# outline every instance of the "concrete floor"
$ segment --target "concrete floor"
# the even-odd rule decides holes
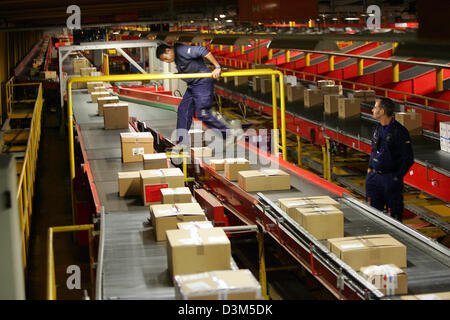
[[[47,235],[49,227],[71,225],[72,221],[69,170],[68,146],[66,133],[60,134],[59,115],[46,103],[44,110],[39,155],[36,173],[35,190],[30,237],[30,245],[28,258],[27,281],[27,299],[36,300],[45,300],[47,283]],[[82,299],[85,289],[90,290],[89,254],[88,247],[81,247],[76,244],[73,233],[60,233],[54,235],[54,247],[57,293],[57,299],[66,300]],[[67,274],[67,268],[71,265],[76,265],[80,267],[81,273],[81,289],[68,290],[66,282],[71,274]]]

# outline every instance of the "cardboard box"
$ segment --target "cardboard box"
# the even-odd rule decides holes
[[[74,59],[73,60],[73,70],[74,74],[81,74],[81,68],[86,68],[90,67],[90,63],[87,59],[83,58],[76,58]]]
[[[272,79],[261,79],[260,93],[261,92],[263,94],[271,93],[272,91]]]
[[[308,89],[304,90],[304,106],[308,108],[311,107],[315,107],[323,105],[323,94],[321,90],[317,89]]]
[[[399,112],[395,113],[395,120],[402,124],[406,129],[408,129],[410,136],[413,136],[422,135],[422,116],[420,113],[412,112]]]
[[[80,68],[80,73],[82,77],[85,77],[90,76],[91,72],[93,72],[97,71],[95,67],[89,67],[85,68]]]
[[[188,131],[188,133],[190,137],[190,145],[193,147],[203,147],[204,143],[204,136],[205,132],[201,129],[192,129]]]
[[[179,300],[258,300],[262,299],[261,294],[261,287],[259,283],[250,271],[246,269],[238,270],[214,271],[205,273],[201,273],[185,275],[179,275],[175,276],[175,297]]]
[[[258,76],[254,76],[253,79],[253,89],[252,87],[253,92],[259,92],[261,89],[261,82],[264,78],[265,77]],[[267,77],[266,78],[267,80]]]
[[[143,161],[143,154],[150,154],[154,152],[153,141],[153,135],[149,132],[124,132],[120,134],[121,147],[122,161],[123,163],[134,162],[139,162]]]
[[[440,122],[440,142],[441,150],[446,152],[450,152],[450,122]]]
[[[144,170],[167,168],[169,167],[168,160],[166,153],[145,153],[143,156],[143,166]],[[152,150],[153,148],[153,143],[152,145]]]
[[[97,100],[98,108],[98,112],[99,116],[103,116],[103,106],[106,104],[110,104],[119,103],[119,98],[116,96],[108,96],[106,97],[98,97]]]
[[[378,235],[370,235],[355,237],[332,238],[327,240],[329,250],[355,270],[359,271],[361,267],[373,265],[394,264],[400,268],[404,268],[407,267],[407,263],[406,246],[388,234],[380,234]]]
[[[56,71],[42,71],[41,73],[41,77],[43,77],[45,79],[54,79],[58,78],[57,73]]]
[[[361,109],[360,105],[362,101],[363,100],[351,98],[339,98],[338,101],[338,117],[341,119],[346,119],[359,118],[361,113]]]
[[[212,222],[208,221],[204,220],[206,221],[197,221],[181,222],[177,223],[177,225],[178,229],[182,230],[201,229],[209,229],[214,228]]]
[[[118,172],[119,195],[120,197],[129,196],[138,196],[141,194],[141,190],[140,175],[139,171],[133,171],[129,172]]]
[[[293,85],[288,84],[286,87],[286,93],[288,102],[304,101],[304,95],[305,87],[304,87],[301,85],[291,86]]]
[[[242,76],[235,76],[234,79],[234,85],[237,86],[248,86],[248,77]]]
[[[380,291],[385,295],[403,295],[408,293],[408,278],[406,273],[402,270],[396,266],[392,264],[385,265],[374,265],[360,268],[360,273],[365,279],[376,287]]]
[[[278,169],[261,169],[263,170],[258,170],[240,171],[238,174],[238,185],[244,190],[250,192],[261,191],[290,190],[290,175],[283,171]]]
[[[91,100],[93,103],[97,103],[97,99],[100,97],[106,97],[110,96],[110,93],[106,91],[102,91],[98,92],[92,92],[91,95]]]
[[[401,296],[400,299],[403,300],[450,300],[450,291],[446,292],[441,292],[424,294],[416,295],[411,295]]]
[[[376,98],[376,94],[374,90],[357,90],[353,92],[353,97],[356,98],[360,99],[365,102],[375,102]]]
[[[246,171],[250,170],[250,165],[248,160],[244,158],[237,158],[231,159],[229,158],[224,160],[224,174],[227,179],[231,181],[237,181],[238,179],[238,172],[241,171]]]
[[[195,147],[191,148],[191,156],[196,157],[202,158],[203,157],[211,157],[212,155],[212,149],[208,147]]]
[[[335,84],[334,80],[318,80],[317,82],[317,86],[320,88],[326,86],[335,85]]]
[[[193,202],[192,201],[192,195],[189,188],[187,187],[179,187],[177,188],[166,188],[160,189],[161,195],[161,199],[163,204],[187,203]]]
[[[340,209],[340,203],[328,196],[313,196],[311,197],[301,197],[285,198],[281,198],[278,200],[278,204],[282,210],[292,217],[295,213],[295,209],[300,207],[307,208],[319,206],[333,206],[337,209]]]
[[[326,94],[324,97],[324,113],[327,114],[331,114],[338,113],[339,105],[339,100],[340,98],[344,98],[344,96],[339,94]]]
[[[230,242],[222,228],[213,228],[211,229],[199,229],[194,232],[191,230],[166,230],[167,241],[167,255],[169,272],[172,276],[220,270],[231,270],[231,249]]]
[[[178,168],[168,168],[166,169],[144,170],[140,170],[141,190],[142,194],[142,198],[144,205],[148,205],[151,203],[161,203],[161,196],[160,189],[165,188],[171,188],[184,187],[184,175],[182,171]]]
[[[224,165],[225,159],[211,159],[210,162],[210,166],[216,171],[223,171],[224,169]]]
[[[107,104],[103,105],[104,129],[127,129],[128,127],[129,116],[128,113],[128,103],[117,103],[115,104]]]
[[[198,203],[178,203],[176,204],[160,204],[150,205],[150,211],[152,224],[154,228],[157,241],[163,241],[167,240],[166,233],[167,230],[172,230],[177,229],[177,223],[187,221],[202,221],[207,219],[202,209]]]
[[[317,239],[320,240],[332,238],[343,237],[344,235],[344,215],[342,211],[333,206],[328,206],[319,206],[306,208],[302,207],[295,208],[294,215],[291,217],[296,221],[312,235]]]
[[[91,71],[90,74],[90,76],[101,76],[104,74],[100,71]]]
[[[342,95],[342,86],[340,85],[327,85],[320,87],[320,89],[323,94],[337,94]]]
[[[88,92],[90,95],[93,91],[94,93],[94,88],[97,87],[103,86],[104,83],[102,82],[87,82],[87,86]]]

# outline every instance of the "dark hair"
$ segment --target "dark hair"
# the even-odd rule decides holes
[[[156,56],[159,60],[160,58],[160,56],[165,53],[165,52],[167,48],[171,49],[172,47],[166,44],[161,44],[157,47],[156,52]]]
[[[377,99],[381,100],[380,101],[380,108],[384,109],[385,115],[389,117],[392,117],[394,113],[395,104],[394,103],[391,99],[383,97],[381,97]]]

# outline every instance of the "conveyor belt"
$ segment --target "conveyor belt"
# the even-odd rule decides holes
[[[374,56],[380,53],[388,50],[392,48],[392,44],[388,43],[377,47],[373,49],[362,53],[362,55],[369,56]],[[351,65],[357,62],[357,59],[353,58],[348,58],[336,64],[335,65],[335,70],[341,69]]]
[[[334,116],[328,116],[323,113],[323,107],[305,108],[302,102],[291,103],[286,100],[286,112],[294,116],[336,131],[341,132],[350,137],[357,138],[366,143],[370,144],[371,139],[376,123],[370,119],[361,118],[355,121],[347,121],[341,120]],[[440,142],[436,139],[430,138],[423,135],[412,138],[415,162],[429,167],[438,172],[450,177],[450,154],[444,152],[440,150]],[[271,94],[263,95],[260,94],[257,99],[253,95],[253,90],[249,87],[236,87],[231,83],[223,83],[218,82],[217,87],[241,93],[269,106],[272,107],[272,99]],[[368,104],[366,107],[371,108]]]
[[[434,70],[436,69],[432,67],[420,66],[415,66],[411,68],[410,68],[399,73],[399,80],[402,81],[410,80],[429,72]],[[427,62],[430,62],[428,63],[444,64],[448,64],[449,62],[450,61],[442,60],[432,60]]]
[[[147,207],[142,206],[139,198],[118,198],[117,171],[137,170],[140,164],[122,164],[120,158],[120,144],[119,133],[125,130],[104,130],[102,118],[95,116],[96,104],[89,103],[90,97],[82,90],[73,94],[74,118],[80,126],[82,135],[99,195],[101,204],[105,208],[104,223],[104,243],[102,265],[102,299],[174,299],[174,291],[167,272],[166,250],[165,245],[155,242],[152,228],[146,224],[149,214]],[[450,262],[447,256],[433,250],[429,247],[393,226],[388,222],[369,216],[354,206],[346,206],[344,201],[345,225],[345,236],[366,234],[389,233],[408,246],[408,267],[406,271],[409,277],[411,293],[446,291],[450,290]],[[174,112],[129,103],[130,116],[136,116],[140,120],[145,121],[147,125],[167,136],[175,126],[176,116]],[[271,192],[264,192],[265,196],[274,201],[281,197],[324,195],[334,196],[330,192],[293,173],[291,191]],[[254,170],[259,165],[251,165]],[[256,193],[251,193],[253,197],[257,198]],[[249,155],[253,151],[247,151]]]

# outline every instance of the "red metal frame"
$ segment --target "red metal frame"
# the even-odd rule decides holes
[[[206,215],[209,221],[213,221],[215,226],[228,226],[229,224],[228,218],[225,214],[224,206],[218,201],[216,197],[204,189],[194,189],[194,196],[197,201],[201,206],[202,208],[206,210]]]

